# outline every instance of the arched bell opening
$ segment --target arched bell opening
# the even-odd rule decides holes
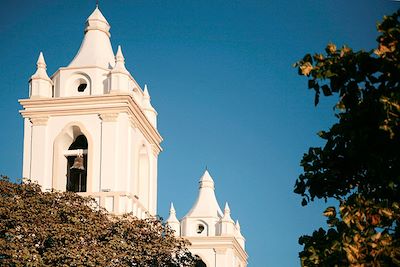
[[[79,135],[66,151],[65,155],[67,159],[67,176],[66,191],[77,192],[87,192],[87,159],[88,143],[86,137],[83,135]]]
[[[192,230],[194,230],[194,235],[197,236],[208,236],[209,233],[208,229],[208,225],[205,221],[199,220],[195,223],[194,227],[196,227]]]
[[[93,165],[92,148],[93,150],[92,139],[90,134],[80,122],[72,122],[64,127],[58,136],[54,139],[53,152],[52,188],[62,191],[87,192],[93,191],[92,171],[91,169]]]

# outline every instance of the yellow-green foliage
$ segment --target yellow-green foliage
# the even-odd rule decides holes
[[[112,216],[103,209],[98,208],[94,200],[90,198],[83,198],[72,192],[42,192],[39,185],[27,181],[20,184],[13,183],[3,176],[0,180],[0,266],[192,266],[194,258],[186,248],[187,244],[185,240],[175,238],[171,229],[165,225],[157,218],[141,220],[130,215],[118,216]]]

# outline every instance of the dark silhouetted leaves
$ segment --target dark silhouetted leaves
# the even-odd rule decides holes
[[[321,228],[310,236],[302,236],[298,242],[305,247],[299,255],[303,266],[400,266],[400,134],[400,21],[400,10],[390,16],[385,16],[382,22],[377,27],[379,34],[377,48],[371,51],[354,51],[346,46],[338,49],[333,43],[328,44],[324,54],[315,54],[311,60],[309,54],[295,64],[300,74],[308,77],[308,88],[315,90],[314,104],[318,105],[320,98],[320,89],[325,97],[337,96],[337,102],[334,107],[334,114],[338,121],[329,130],[321,131],[317,134],[325,141],[324,147],[312,147],[303,157],[300,163],[304,170],[295,183],[294,193],[301,195],[303,206],[315,200],[332,198],[340,201],[338,207],[328,207],[323,214],[327,217],[328,232]]]

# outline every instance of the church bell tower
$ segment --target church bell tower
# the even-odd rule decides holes
[[[180,220],[177,219],[175,208],[171,202],[171,205],[169,217],[166,222],[174,230],[175,236],[184,238],[190,241],[190,251],[201,259],[195,266],[218,267],[226,266],[233,267],[246,267],[248,255],[245,250],[245,239],[241,232],[239,221],[234,222],[231,217],[231,211],[227,202],[222,212],[216,197],[215,190],[214,181],[207,169],[200,179],[198,197],[190,211]]]
[[[18,100],[23,108],[20,112],[24,119],[24,141],[23,176],[39,183],[43,190],[73,191],[85,196],[92,196],[99,204],[115,214],[130,212],[140,218],[156,214],[157,192],[157,163],[158,155],[162,150],[160,145],[162,138],[157,130],[157,113],[150,103],[150,96],[146,85],[143,90],[125,67],[125,60],[120,45],[115,55],[110,40],[110,25],[97,7],[87,19],[82,43],[78,52],[67,67],[60,67],[50,78],[47,74],[44,56],[40,53],[37,63],[37,70],[31,77],[29,83],[29,99]]]

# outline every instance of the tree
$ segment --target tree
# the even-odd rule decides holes
[[[329,130],[317,133],[325,142],[324,147],[312,147],[305,153],[301,162],[304,171],[296,181],[294,192],[301,195],[303,206],[317,199],[336,199],[339,207],[328,207],[323,214],[327,217],[328,231],[321,228],[311,235],[300,237],[299,243],[304,246],[299,255],[303,266],[400,266],[400,107],[400,9],[392,15],[384,17],[382,22],[377,25],[379,35],[377,39],[378,45],[374,51],[354,51],[345,45],[339,49],[331,43],[326,47],[325,52],[312,55],[308,54],[301,60],[295,64],[300,74],[308,77],[308,88],[314,90],[316,107],[319,102],[321,91],[324,96],[338,96],[334,111],[337,121]]]
[[[3,176],[0,180],[0,266],[7,266],[193,266],[195,259],[187,249],[188,242],[182,239],[175,238],[171,229],[163,224],[159,218],[137,219],[131,215],[113,216],[103,209],[99,208],[94,200],[90,198],[84,198],[72,192],[42,192],[40,186],[29,181],[19,184],[12,183]]]

